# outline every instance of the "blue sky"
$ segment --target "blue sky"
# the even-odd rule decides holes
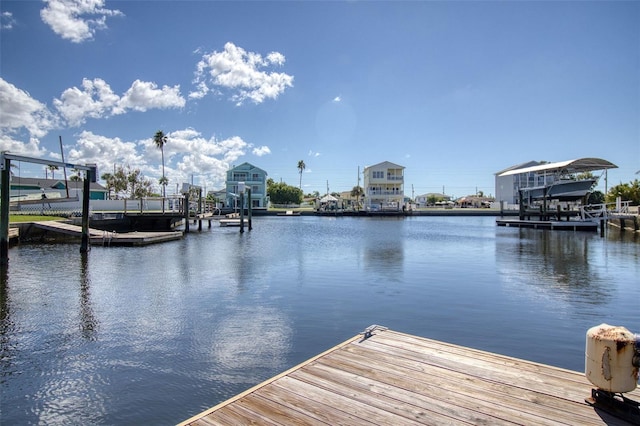
[[[413,195],[444,191],[456,197],[476,193],[494,194],[494,172],[532,160],[561,161],[585,157],[605,158],[620,167],[608,172],[608,186],[637,179],[640,168],[640,2],[602,2],[252,1],[114,1],[92,0],[5,1],[0,2],[0,149],[26,156],[60,159],[59,136],[63,142],[66,162],[98,164],[100,174],[113,170],[114,164],[135,167],[156,184],[161,174],[161,156],[151,139],[158,129],[170,136],[164,150],[169,194],[182,182],[193,182],[211,189],[223,188],[225,170],[246,161],[266,170],[271,178],[298,186],[298,160],[307,164],[302,177],[303,192],[347,191],[358,184],[358,169],[387,160],[405,166],[405,194]],[[20,164],[20,176],[44,176],[43,165]]]

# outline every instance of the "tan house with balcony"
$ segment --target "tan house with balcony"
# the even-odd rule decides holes
[[[381,163],[366,167],[363,172],[364,176],[364,191],[365,197],[364,201],[366,209],[373,211],[379,210],[392,211],[398,211],[402,210],[404,203],[404,167],[387,161]]]

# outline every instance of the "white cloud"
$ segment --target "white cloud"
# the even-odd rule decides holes
[[[42,137],[58,125],[58,118],[52,113],[48,109],[45,105],[34,99],[26,92],[0,78],[0,115],[0,136],[4,141],[8,137],[17,134],[21,129],[26,129],[32,137],[38,138]]]
[[[200,133],[193,129],[185,129],[167,133],[168,139],[164,147],[165,157],[165,174],[169,180],[171,189],[177,184],[191,181],[192,175],[199,178],[198,184],[206,183],[210,188],[223,185],[230,165],[243,155],[250,146],[239,137],[234,137],[220,141],[214,138],[208,139],[202,137]],[[133,169],[139,169],[144,177],[148,178],[153,184],[157,184],[162,172],[161,167],[160,151],[155,145],[151,137],[140,141],[123,141],[118,138],[111,138],[84,131],[78,135],[77,143],[68,150],[67,161],[78,164],[94,163],[98,164],[98,173],[112,172],[114,167],[129,166]]]
[[[234,162],[244,155],[253,146],[236,136],[221,141],[214,138],[206,139],[196,129],[188,128],[167,133],[168,140],[164,146],[165,164],[165,172],[171,183],[189,182],[192,175],[201,177],[206,180],[209,187],[222,186],[226,177],[226,172]],[[139,142],[144,158],[160,163],[160,152],[151,137]],[[160,170],[156,168],[157,177],[160,177]]]
[[[54,99],[54,105],[60,113],[67,121],[70,126],[77,126],[83,123],[86,117],[95,118],[100,118],[106,115],[110,115],[110,111],[117,106],[120,98],[113,92],[108,84],[103,79],[95,79],[93,80],[83,79],[82,85],[82,89],[75,87],[67,89],[62,93],[60,99]]]
[[[309,150],[308,155],[308,156],[315,157],[319,157],[321,154],[319,152],[315,152],[311,150]]]
[[[114,16],[123,16],[123,13],[118,10],[112,10],[103,8],[104,4],[104,0],[44,0],[46,4],[46,8],[42,9],[40,14],[43,21],[52,28],[53,31],[64,39],[77,43],[92,39],[96,31],[106,29],[106,18]]]
[[[131,142],[123,141],[119,138],[110,138],[92,133],[88,131],[83,131],[78,136],[76,145],[70,149],[66,159],[71,163],[76,164],[96,163],[98,167],[98,172],[100,175],[106,172],[112,172],[114,164],[121,166],[129,165],[134,168],[138,168],[142,169],[146,164],[145,157],[138,152],[136,142]]]
[[[178,85],[171,87],[165,85],[160,90],[154,82],[143,82],[137,79],[123,96],[120,101],[118,110],[123,112],[128,108],[138,111],[144,111],[154,108],[158,109],[175,108],[182,108],[185,104],[185,100],[180,94],[180,86]]]
[[[271,152],[268,146],[260,146],[262,147],[257,147],[253,148],[252,153],[257,156],[260,157],[264,155],[270,154]]]
[[[0,29],[5,30],[11,30],[16,23],[16,21],[13,17],[13,13],[5,11],[0,14]]]
[[[123,96],[119,97],[104,80],[97,78],[93,80],[83,79],[82,89],[75,87],[67,89],[62,93],[60,99],[54,99],[54,105],[71,126],[79,126],[88,118],[102,118],[125,113],[129,109],[139,111],[145,111],[149,109],[183,108],[186,100],[180,95],[179,85],[174,87],[164,86],[160,90],[155,83],[136,80]]]
[[[198,99],[204,97],[209,91],[220,95],[224,89],[230,91],[230,99],[238,105],[243,104],[246,100],[250,100],[257,104],[261,103],[268,99],[276,99],[288,87],[293,87],[293,77],[284,73],[268,72],[260,69],[271,66],[282,66],[285,61],[285,56],[277,52],[271,52],[264,58],[258,53],[248,52],[228,41],[225,45],[224,51],[205,54],[197,66],[194,84],[197,89],[189,94],[189,98]]]
[[[16,155],[22,155],[32,157],[44,157],[48,153],[46,149],[40,147],[40,143],[38,139],[34,138],[31,138],[28,143],[12,139],[10,136],[0,134],[0,151],[7,151]]]
[[[337,103],[342,101],[341,96],[337,96],[333,99],[334,100],[332,101]]]

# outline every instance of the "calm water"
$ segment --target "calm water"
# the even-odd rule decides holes
[[[597,233],[553,232],[497,227],[494,218],[421,217],[376,219],[303,217],[254,217],[254,230],[241,235],[236,228],[205,227],[180,241],[140,248],[96,247],[81,257],[78,245],[25,245],[11,249],[8,273],[3,277],[0,334],[0,387],[2,394],[0,424],[175,424],[355,335],[373,323],[404,332],[582,371],[585,330],[603,322],[624,326],[640,334],[640,240],[613,234],[601,239]]]

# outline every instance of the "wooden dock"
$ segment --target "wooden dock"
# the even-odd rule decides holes
[[[498,219],[495,223],[499,226],[525,228],[559,230],[586,231],[597,231],[598,227],[598,223],[594,221],[580,221],[576,220],[560,221],[532,220],[506,219]]]
[[[104,246],[115,245],[140,246],[181,239],[184,234],[180,231],[142,232],[133,232],[119,233],[89,228],[89,237],[91,245],[100,245]],[[32,223],[35,227],[49,231],[80,238],[82,235],[82,227],[80,226],[58,221],[43,221]]]
[[[179,425],[313,425],[317,424],[340,425],[478,425],[625,425],[629,423],[585,403],[585,398],[590,397],[592,386],[581,373],[387,330],[378,330],[366,339],[359,335],[247,391],[185,421]],[[640,391],[636,389],[625,396],[640,401]]]

